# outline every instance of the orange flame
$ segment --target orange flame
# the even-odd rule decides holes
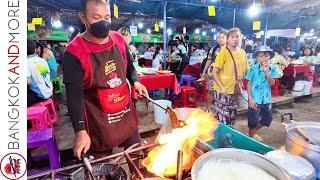
[[[193,154],[193,149],[196,144],[198,138],[199,138],[205,141],[211,140],[213,137],[213,133],[217,125],[217,121],[216,120],[211,113],[208,113],[201,110],[196,110],[191,113],[190,117],[186,121],[186,125],[180,128],[174,129],[171,133],[160,136],[159,141],[161,145],[153,149],[149,152],[147,157],[142,161],[142,165],[147,168],[148,171],[153,173],[158,176],[163,177],[172,176],[176,174],[177,168],[177,154],[178,150],[183,150],[183,169],[190,169],[196,157],[194,153]]]

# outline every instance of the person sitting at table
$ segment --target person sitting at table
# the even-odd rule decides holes
[[[160,52],[160,47],[157,47],[153,56],[152,64],[152,68],[154,68],[158,70],[161,70],[162,68],[162,61],[163,57],[161,53]]]
[[[144,53],[144,58],[147,60],[152,60],[153,58],[153,56],[155,52],[155,48],[152,46],[151,46],[147,49],[149,50]]]
[[[305,64],[310,65],[311,70],[312,70],[316,69],[314,67],[317,61],[317,57],[313,55],[313,51],[312,48],[308,47],[306,47],[303,51],[303,53],[301,57],[299,57],[298,62],[302,63],[300,64]]]
[[[50,69],[45,59],[44,59],[40,57],[36,54],[36,44],[35,42],[31,40],[27,40],[27,83],[28,87],[27,96],[27,105],[28,107],[38,102],[41,102],[46,100],[50,98],[53,94],[53,87],[52,83],[50,79]]]
[[[270,63],[274,65],[276,68],[278,72],[279,78],[283,76],[283,70],[289,65],[289,61],[285,58],[283,57],[282,53],[282,49],[280,48],[275,48],[274,51],[275,55],[271,60],[270,58]]]
[[[172,45],[171,61],[170,65],[170,69],[173,73],[177,74],[178,72],[179,62],[181,61],[182,57],[180,55],[179,49],[177,48],[178,44],[177,42],[174,42]]]
[[[191,48],[190,56],[191,55],[192,56],[196,56],[197,54],[196,55],[197,50],[197,46],[196,45],[192,45]]]
[[[46,60],[48,65],[50,69],[50,78],[57,77],[57,74],[58,68],[56,59],[52,51],[48,48],[46,43],[44,42],[40,42],[36,43],[36,53],[42,58]]]
[[[287,57],[287,62],[288,60],[289,64],[294,64],[292,63],[297,60],[296,59],[294,56],[290,55]]]

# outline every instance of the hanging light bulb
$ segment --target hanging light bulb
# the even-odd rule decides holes
[[[138,22],[138,28],[141,29],[144,27],[144,24],[140,22],[139,24]]]
[[[255,17],[259,14],[261,10],[260,5],[259,5],[254,2],[249,8],[248,7],[247,14],[251,17]]]
[[[201,31],[197,28],[195,31],[196,34],[199,34],[200,32]]]

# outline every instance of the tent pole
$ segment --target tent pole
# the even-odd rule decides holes
[[[163,25],[164,23],[163,30],[163,40],[164,46],[163,53],[164,51],[163,56],[164,66],[164,70],[166,70],[166,65],[167,59],[166,61],[167,47],[167,25],[166,18],[167,14],[166,13],[167,1],[165,0],[162,1],[164,2],[163,9]]]
[[[267,14],[267,16],[265,24],[264,37],[264,46],[268,45],[267,44],[267,36],[268,28],[269,14]]]
[[[235,24],[236,14],[236,8],[234,9],[233,18],[233,28],[235,28]]]

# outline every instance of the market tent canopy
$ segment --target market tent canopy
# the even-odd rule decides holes
[[[269,16],[268,29],[273,29],[294,28],[298,26],[299,22],[299,11],[301,16],[300,27],[307,29],[316,28],[320,27],[319,23],[320,1],[316,0],[303,1],[301,0],[291,0],[290,2],[286,2],[275,0],[265,0],[264,13],[260,14],[260,16],[254,19],[248,17],[245,10],[253,1],[239,0],[230,1],[222,0],[214,4],[216,7],[216,16],[212,17],[208,16],[207,6],[213,4],[208,0],[177,0],[175,1],[167,1],[167,16],[186,20],[176,24],[174,24],[177,28],[183,26],[188,26],[188,20],[203,20],[215,25],[221,26],[224,28],[231,28],[233,25],[233,9],[236,8],[236,26],[241,28],[245,32],[252,34],[252,22],[255,20],[262,20],[262,28],[264,28],[264,23],[267,17],[266,12],[267,10],[273,14]],[[116,23],[119,25],[126,26],[131,24],[130,19],[137,16],[158,17],[156,18],[161,19],[163,12],[163,0],[125,0],[116,2],[119,7],[120,17],[127,17]],[[69,10],[76,11],[80,9],[80,0],[28,0],[28,6],[44,7],[51,10]],[[111,0],[111,4],[113,4],[115,0]],[[194,25],[190,25],[190,27],[195,27]],[[150,22],[151,24],[155,22]]]

